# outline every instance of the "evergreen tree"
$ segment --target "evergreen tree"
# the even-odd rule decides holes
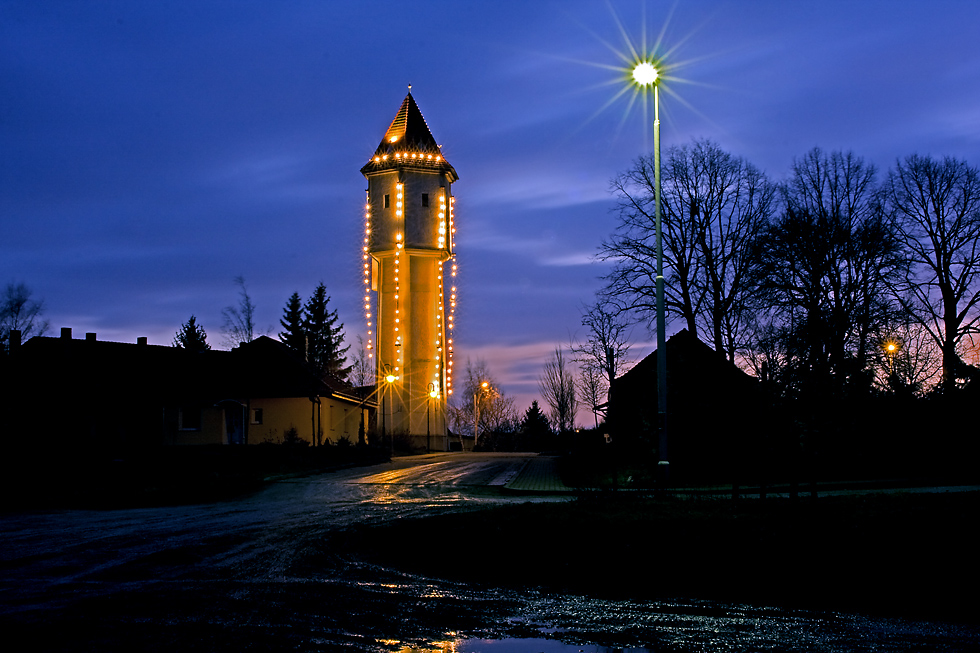
[[[329,310],[330,297],[326,293],[325,285],[321,282],[305,305],[304,328],[307,339],[307,361],[321,374],[329,373],[345,380],[352,367],[346,364],[346,356],[349,346],[344,346],[343,324],[339,320],[336,310]]]
[[[547,417],[540,408],[538,403],[535,399],[526,411],[521,423],[521,431],[524,441],[524,447],[529,450],[543,450],[554,446],[554,436]]]
[[[188,321],[182,325],[175,335],[173,342],[174,347],[182,348],[189,351],[200,352],[212,349],[207,342],[207,335],[205,329],[196,323],[196,317],[191,315]]]
[[[305,358],[307,346],[302,301],[298,292],[294,292],[287,301],[280,323],[284,330],[278,334],[280,341],[301,357]]]
[[[546,415],[541,411],[537,400],[533,400],[531,406],[526,410],[525,415],[520,426],[524,432],[529,434],[536,433],[540,434],[551,432],[549,421]]]

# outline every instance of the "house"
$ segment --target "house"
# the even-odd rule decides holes
[[[35,337],[11,351],[5,376],[8,426],[64,450],[102,450],[163,445],[224,444],[252,444],[281,441],[294,428],[296,437],[312,444],[336,442],[344,438],[356,443],[368,430],[377,404],[369,388],[359,390],[336,378],[318,378],[307,363],[278,341],[263,336],[232,350],[195,352],[168,346],[149,345],[143,337],[136,344],[101,341],[91,332],[83,339],[72,338],[70,329],[62,329],[61,337]]]
[[[668,458],[674,479],[730,481],[735,468],[753,456],[763,435],[760,417],[764,409],[763,395],[756,378],[750,376],[685,329],[669,338],[666,344],[667,366],[667,408]],[[658,447],[657,427],[658,405],[657,374],[657,357],[659,352],[655,351],[613,382],[610,392],[608,424],[612,438],[620,447],[652,452]]]

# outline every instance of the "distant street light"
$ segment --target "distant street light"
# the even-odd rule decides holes
[[[385,403],[390,410],[390,398],[389,396],[391,384],[399,378],[391,372],[390,365],[385,364],[383,368],[385,385],[383,390],[382,399],[382,440],[387,435],[386,430],[386,412]],[[391,445],[391,458],[394,459],[394,439],[392,435],[390,439]]]
[[[427,408],[427,453],[430,453],[430,439],[431,435],[430,424],[430,414],[431,400],[437,398],[438,394],[434,384],[430,382],[428,385],[428,400],[426,404]]]
[[[661,197],[660,123],[659,114],[659,85],[662,79],[662,61],[649,58],[635,64],[632,70],[632,79],[643,92],[652,89],[654,98],[654,124],[655,210],[655,231],[657,264],[656,275],[657,350],[658,354],[657,376],[658,392],[658,448],[660,476],[665,482],[669,475],[669,463],[667,451],[667,431],[666,408],[667,401],[666,384],[666,361],[665,310]]]
[[[889,376],[892,376],[894,373],[894,357],[898,350],[898,346],[894,341],[890,341],[885,344],[885,350],[889,363]]]
[[[489,383],[487,381],[483,381],[474,396],[474,414],[475,418],[474,425],[474,450],[478,441],[479,417],[479,403],[478,398],[482,397],[485,394],[489,387]]]

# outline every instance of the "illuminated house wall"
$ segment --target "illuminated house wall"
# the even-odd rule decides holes
[[[453,200],[450,185],[459,178],[443,156],[410,92],[370,161],[360,170],[368,180],[363,251],[365,316],[368,330],[368,347],[373,356],[377,376],[379,407],[378,427],[390,433],[410,435],[416,448],[448,449],[445,409],[447,396],[452,393],[452,311],[455,306],[455,263],[453,249]]]

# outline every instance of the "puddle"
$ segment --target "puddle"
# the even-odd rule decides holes
[[[463,639],[450,642],[435,642],[426,648],[418,648],[410,647],[401,649],[399,653],[654,653],[650,648],[613,648],[602,646],[564,644],[555,640],[539,638],[520,639],[516,638],[494,639]]]

